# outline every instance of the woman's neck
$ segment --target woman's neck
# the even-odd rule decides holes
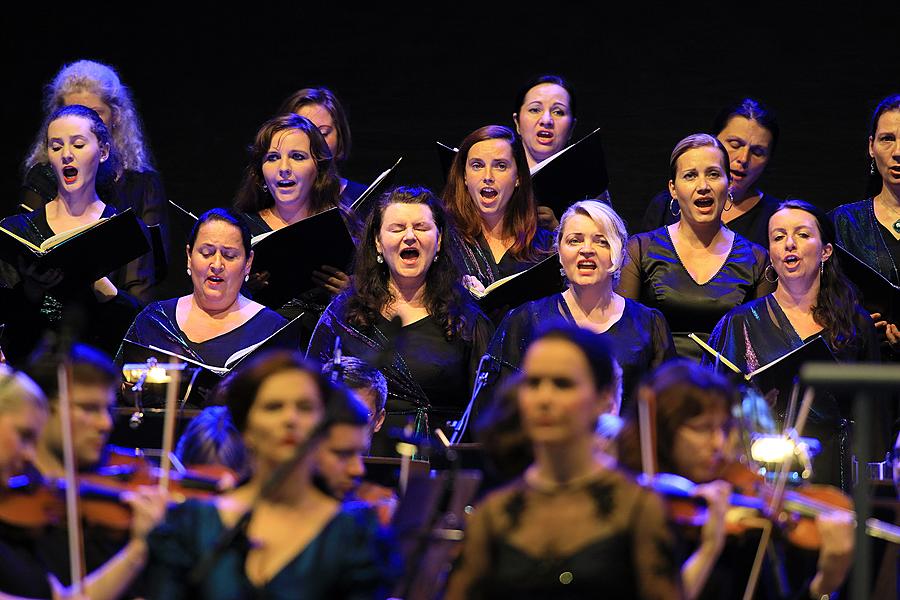
[[[224,319],[233,313],[241,310],[246,304],[249,301],[240,294],[238,294],[235,300],[227,306],[223,307],[206,306],[199,300],[197,295],[192,293],[190,296],[191,308],[200,311],[213,319]]]
[[[310,216],[310,206],[308,200],[304,199],[289,203],[277,202],[266,210],[275,222],[282,227],[295,223]]]
[[[614,306],[617,295],[613,290],[611,277],[594,285],[582,286],[571,284],[563,294],[569,300],[574,303],[588,320],[604,321],[608,313]]]
[[[816,306],[820,285],[820,278],[818,272],[812,281],[788,281],[779,279],[774,295],[780,306],[784,309],[789,311],[793,310],[811,314],[812,309]]]
[[[267,496],[265,500],[272,503],[287,504],[293,504],[301,502],[317,490],[312,482],[311,458],[307,457],[297,464]],[[280,465],[266,463],[257,465],[253,476],[247,483],[245,487],[255,497],[259,497],[263,489]]]
[[[568,440],[563,443],[547,444],[534,444],[535,459],[534,466],[534,475],[544,482],[561,485],[587,477],[598,470],[598,465],[593,456],[593,436],[584,436],[576,439]]]
[[[900,210],[900,186],[891,186],[884,182],[881,191],[875,198],[875,201],[880,203],[884,206],[895,211]]]
[[[60,189],[56,197],[56,209],[60,214],[57,216],[64,217],[77,218],[82,217],[99,202],[101,201],[93,186],[90,186],[85,189],[72,192],[68,192]]]
[[[394,298],[408,305],[415,306],[424,306],[425,278],[424,274],[416,279],[404,280],[396,280],[392,277],[389,279],[388,288]]]
[[[706,224],[691,223],[682,218],[672,226],[674,231],[681,241],[694,248],[707,248],[714,244],[723,230],[723,226],[720,220]]]
[[[505,242],[508,236],[504,232],[504,214],[498,213],[499,214],[482,215],[482,230],[483,234],[487,240],[493,240],[501,242]]]

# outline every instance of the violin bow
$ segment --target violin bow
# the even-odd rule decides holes
[[[648,484],[655,477],[657,469],[657,459],[656,405],[656,394],[647,386],[641,386],[638,392],[638,407],[639,433],[641,453],[642,470]]]
[[[761,573],[762,561],[765,549],[770,543],[772,526],[768,525],[763,529],[757,553],[752,567],[743,598],[749,600],[753,597]],[[794,427],[789,427],[790,423],[785,423],[785,434],[790,432],[794,439],[798,439],[805,425],[815,395],[812,387],[807,387],[804,394]],[[782,461],[769,506],[769,513],[774,514],[775,509],[780,506],[783,501],[787,479],[789,475],[792,459]],[[790,412],[794,412],[792,406]]]
[[[174,434],[177,398],[180,381],[180,370],[175,363],[166,365],[169,378],[166,389],[166,399],[163,428],[163,436],[160,463],[160,472],[158,484],[159,491],[165,493],[169,488],[171,465],[171,454],[174,443]]]
[[[65,490],[71,588],[73,595],[78,596],[82,593],[85,574],[84,568],[83,535],[80,517],[78,487],[76,480],[76,465],[73,441],[72,416],[70,392],[72,379],[71,361],[66,356],[59,364],[57,370],[59,402],[58,403],[61,428],[66,489]]]

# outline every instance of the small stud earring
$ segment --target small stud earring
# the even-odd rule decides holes
[[[435,263],[437,262],[439,257],[439,253],[436,253],[433,259],[433,263]]]

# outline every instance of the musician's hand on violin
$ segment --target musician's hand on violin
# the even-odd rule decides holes
[[[849,511],[833,511],[827,513],[823,513],[816,517],[816,526],[821,538],[821,545],[818,562],[818,571],[810,585],[810,591],[816,596],[829,594],[839,588],[845,579],[851,566],[854,552],[855,528],[854,516]]]
[[[729,506],[730,497],[732,492],[732,486],[724,481],[718,480],[709,483],[697,485],[694,491],[694,495],[705,499],[708,505],[707,510],[707,518],[701,530],[701,548],[717,556],[723,549],[726,537],[726,529],[725,516]]]
[[[337,295],[350,287],[351,279],[349,275],[337,268],[329,265],[321,265],[320,270],[312,272],[312,278],[315,283],[333,295]]]
[[[140,486],[134,491],[125,493],[123,497],[124,501],[131,506],[133,512],[131,530],[131,539],[144,540],[151,530],[157,526],[164,519],[168,499],[166,494],[154,486]]]

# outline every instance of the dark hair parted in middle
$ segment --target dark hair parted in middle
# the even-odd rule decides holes
[[[323,136],[317,127],[307,118],[292,113],[278,116],[265,122],[257,132],[253,143],[249,148],[250,157],[245,174],[234,201],[235,208],[241,212],[254,213],[273,206],[276,202],[270,192],[264,188],[265,180],[262,171],[262,165],[269,151],[273,138],[280,132],[295,130],[305,133],[309,140],[311,156],[315,162],[317,172],[309,197],[311,215],[338,205],[340,194],[340,182],[337,176],[332,155]]]
[[[857,333],[854,318],[857,312],[858,298],[856,286],[843,274],[836,251],[823,263],[818,294],[812,312],[815,322],[823,327],[833,348],[842,349],[855,346],[857,339]],[[789,199],[781,203],[776,212],[786,209],[795,209],[804,211],[812,215],[816,220],[823,244],[831,244],[834,248],[836,236],[833,223],[821,209],[805,201],[797,199]]]
[[[469,293],[461,286],[461,276],[455,260],[451,257],[449,240],[455,234],[440,201],[427,188],[414,186],[400,186],[385,192],[379,199],[377,205],[368,217],[354,261],[354,279],[348,294],[347,309],[348,322],[356,326],[367,327],[375,323],[382,308],[394,301],[388,285],[390,275],[386,264],[377,263],[376,239],[381,229],[383,216],[387,207],[392,204],[420,204],[428,207],[443,241],[441,251],[443,256],[429,266],[425,279],[424,304],[429,313],[436,319],[448,340],[467,329],[465,306],[471,303]]]
[[[351,148],[351,137],[349,123],[346,113],[334,92],[324,87],[313,87],[298,90],[285,99],[278,112],[283,114],[290,113],[295,113],[305,106],[319,105],[328,111],[333,121],[337,136],[337,146],[333,157],[335,162],[339,163],[345,161],[349,157]]]
[[[72,381],[76,384],[88,385],[92,386],[117,387],[121,379],[121,375],[110,357],[102,351],[93,347],[76,342],[70,349],[68,355],[72,370]],[[59,357],[57,353],[48,348],[43,348],[30,358],[29,364],[23,371],[41,387],[48,399],[54,402],[58,399],[59,386],[58,373]]]
[[[713,122],[713,132],[717,135],[725,128],[730,120],[735,117],[743,117],[757,123],[771,133],[771,142],[769,146],[769,157],[773,154],[779,138],[780,130],[776,116],[772,110],[760,101],[754,98],[746,97],[727,105],[718,113]]]
[[[243,248],[245,252],[245,257],[250,255],[252,249],[251,244],[251,235],[247,224],[234,213],[230,210],[222,208],[213,208],[201,214],[192,228],[188,238],[188,250],[192,252],[200,229],[206,223],[212,221],[222,221],[230,224],[238,228],[241,234]]]
[[[523,147],[512,130],[504,126],[490,125],[475,130],[463,140],[452,163],[442,198],[464,242],[473,243],[482,230],[482,217],[466,186],[466,164],[470,149],[479,142],[495,139],[505,140],[509,145],[517,168],[518,184],[509,200],[503,220],[503,233],[515,241],[508,252],[518,260],[535,260],[540,258],[531,243],[537,233],[537,210],[532,188],[531,175]]]
[[[49,149],[49,127],[51,123],[62,118],[73,116],[87,120],[90,124],[90,131],[96,138],[101,151],[105,146],[108,153],[107,159],[99,163],[96,179],[97,185],[104,185],[113,182],[118,176],[120,172],[120,158],[111,134],[97,112],[90,108],[80,105],[74,104],[61,107],[52,112],[44,121],[41,129],[44,140],[44,148]]]

